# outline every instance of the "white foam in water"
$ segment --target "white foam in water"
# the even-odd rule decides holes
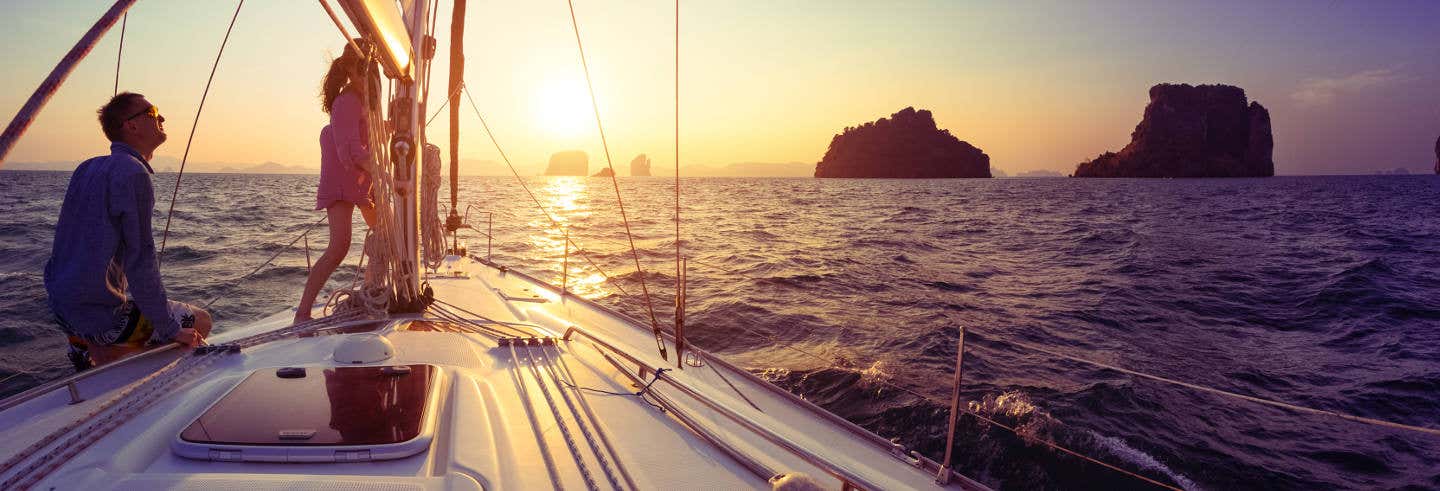
[[[1111,453],[1130,463],[1142,468],[1158,472],[1170,477],[1180,488],[1190,491],[1203,489],[1188,478],[1172,470],[1167,466],[1157,461],[1154,457],[1128,445],[1122,440],[1118,438],[1104,436],[1091,432],[1091,434],[1099,444]]]

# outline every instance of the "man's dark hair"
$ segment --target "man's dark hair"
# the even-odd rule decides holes
[[[114,96],[103,106],[96,111],[105,136],[112,142],[119,142],[122,136],[121,129],[125,119],[137,110],[138,102],[145,97],[139,93],[123,92]]]

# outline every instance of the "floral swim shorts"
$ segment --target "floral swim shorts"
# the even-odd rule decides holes
[[[147,343],[153,334],[154,326],[153,322],[139,311],[138,307],[132,300],[128,300],[116,310],[115,321],[110,329],[100,335],[97,339],[92,340],[98,343],[108,345],[127,344],[137,345]],[[174,301],[168,301],[168,315],[182,328],[193,328],[196,318],[195,312],[197,308],[185,303]]]

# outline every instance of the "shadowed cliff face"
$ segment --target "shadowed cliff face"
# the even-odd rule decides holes
[[[1074,175],[1078,177],[1265,177],[1274,175],[1272,131],[1268,111],[1257,102],[1248,102],[1243,89],[1225,85],[1158,84],[1150,89],[1150,103],[1146,106],[1143,118],[1132,134],[1132,141],[1119,152],[1106,152],[1093,160],[1079,164]]]
[[[651,176],[651,164],[650,160],[646,154],[640,154],[632,160],[630,164],[630,176]]]
[[[586,176],[588,173],[588,157],[585,152],[576,150],[558,152],[552,155],[545,172],[546,176]]]
[[[930,111],[908,107],[890,116],[856,127],[847,128],[833,138],[823,159],[817,163],[814,176],[819,178],[991,178],[988,154],[952,135],[946,130],[938,129]]]

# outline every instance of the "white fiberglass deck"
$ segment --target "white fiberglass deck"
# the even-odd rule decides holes
[[[84,445],[51,444],[0,476],[3,481],[27,466],[53,464],[58,467],[33,486],[37,489],[528,489],[769,489],[768,473],[804,473],[831,490],[849,484],[872,489],[977,488],[972,481],[956,476],[947,487],[935,483],[935,463],[904,455],[904,450],[703,353],[698,365],[676,370],[672,343],[665,338],[670,360],[661,360],[653,333],[641,325],[578,298],[564,297],[527,276],[460,258],[427,279],[439,299],[467,319],[517,323],[499,330],[538,338],[530,342],[489,334],[453,317],[432,315],[349,322],[345,328],[282,338],[219,356],[141,411],[120,415],[124,422],[102,438]],[[439,396],[427,418],[432,418],[434,438],[409,457],[381,461],[300,463],[195,460],[178,456],[171,447],[182,430],[253,371],[305,366],[312,374],[338,366],[334,352],[346,340],[379,334],[393,346],[392,357],[368,365],[434,365]],[[130,359],[72,378],[83,402],[72,405],[63,381],[16,396],[1,404],[0,459],[9,460],[45,436],[76,421],[143,376],[176,359],[180,351],[172,348]],[[292,313],[287,312],[216,336],[211,342],[221,343],[285,327]],[[274,403],[256,411],[273,411],[273,418],[300,418],[301,404]],[[637,383],[655,380],[654,368],[669,368],[651,388],[649,401],[632,395]],[[220,460],[254,460],[218,451],[211,454]]]

